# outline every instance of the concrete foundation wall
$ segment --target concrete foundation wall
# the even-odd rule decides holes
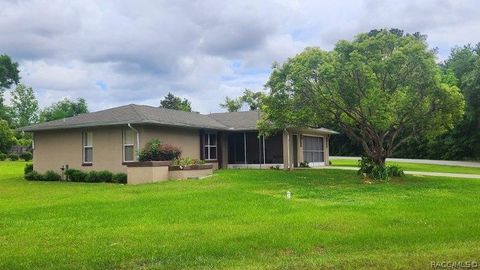
[[[187,170],[183,170],[171,171],[169,173],[169,179],[181,179],[196,178],[208,176],[213,174],[213,169],[211,168],[209,169]]]

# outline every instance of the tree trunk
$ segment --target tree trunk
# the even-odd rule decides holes
[[[370,157],[375,164],[380,166],[384,166],[386,161],[387,155],[386,151],[382,148],[374,150]]]

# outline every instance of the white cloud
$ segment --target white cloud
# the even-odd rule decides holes
[[[160,100],[169,91],[191,100],[194,109],[202,112],[219,111],[218,105],[226,95],[236,96],[246,88],[261,90],[269,75],[271,64],[275,61],[283,61],[308,46],[318,46],[330,50],[339,39],[351,39],[355,34],[375,28],[396,27],[411,32],[419,31],[428,35],[431,47],[440,47],[440,57],[445,58],[452,46],[480,42],[480,8],[475,1],[346,1],[186,1],[157,1],[31,0],[19,1],[0,1],[0,53],[7,53],[21,64],[23,82],[36,89],[42,107],[64,97],[85,97],[93,110],[131,103],[158,105]]]

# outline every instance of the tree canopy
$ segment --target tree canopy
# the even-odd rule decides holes
[[[435,53],[429,50],[424,36],[417,34],[405,34],[400,30],[377,30],[360,34],[352,41],[341,40],[337,43],[332,51],[325,51],[318,48],[309,48],[280,65],[276,64],[266,85],[270,90],[269,96],[264,99],[263,117],[259,124],[261,131],[265,134],[291,127],[318,127],[334,122],[348,137],[361,145],[365,154],[379,165],[383,165],[386,158],[411,137],[421,135],[433,137],[451,129],[457,121],[461,120],[464,110],[464,99],[458,87],[454,85],[436,64]]]
[[[0,153],[5,153],[9,151],[11,147],[16,141],[15,135],[13,131],[10,127],[7,121],[5,120],[0,119]]]
[[[9,114],[8,109],[4,104],[4,93],[6,89],[10,88],[14,84],[18,84],[20,80],[19,72],[18,67],[18,63],[14,62],[8,55],[0,55],[0,119],[11,121]]]
[[[84,98],[80,98],[75,101],[70,100],[66,98],[53,104],[43,109],[40,113],[39,118],[39,122],[45,122],[74,116],[85,113],[88,113],[88,107]]]
[[[261,91],[255,92],[249,89],[245,89],[242,95],[236,98],[225,97],[224,103],[220,104],[220,107],[226,109],[230,112],[240,111],[244,105],[247,105],[249,110],[256,110],[260,109],[262,103],[264,98],[265,98],[265,94]]]
[[[22,84],[18,84],[16,88],[11,93],[11,109],[14,123],[16,127],[20,127],[29,125],[36,122],[38,119],[38,103],[35,97],[33,89]]]
[[[178,110],[190,112],[192,111],[191,107],[191,103],[189,100],[185,99],[182,100],[181,98],[176,96],[169,92],[165,97],[160,103],[160,107],[168,109]]]

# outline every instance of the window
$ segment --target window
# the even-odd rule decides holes
[[[130,129],[125,129],[123,133],[123,161],[126,162],[134,161],[135,159],[135,141],[136,135],[134,131]]]
[[[217,158],[217,135],[214,133],[205,133],[204,136],[204,158],[207,160],[216,160]]]
[[[84,132],[83,135],[83,163],[91,164],[93,161],[93,137],[92,132]]]
[[[323,137],[319,137],[303,136],[303,147],[304,161],[311,163],[324,162]]]

